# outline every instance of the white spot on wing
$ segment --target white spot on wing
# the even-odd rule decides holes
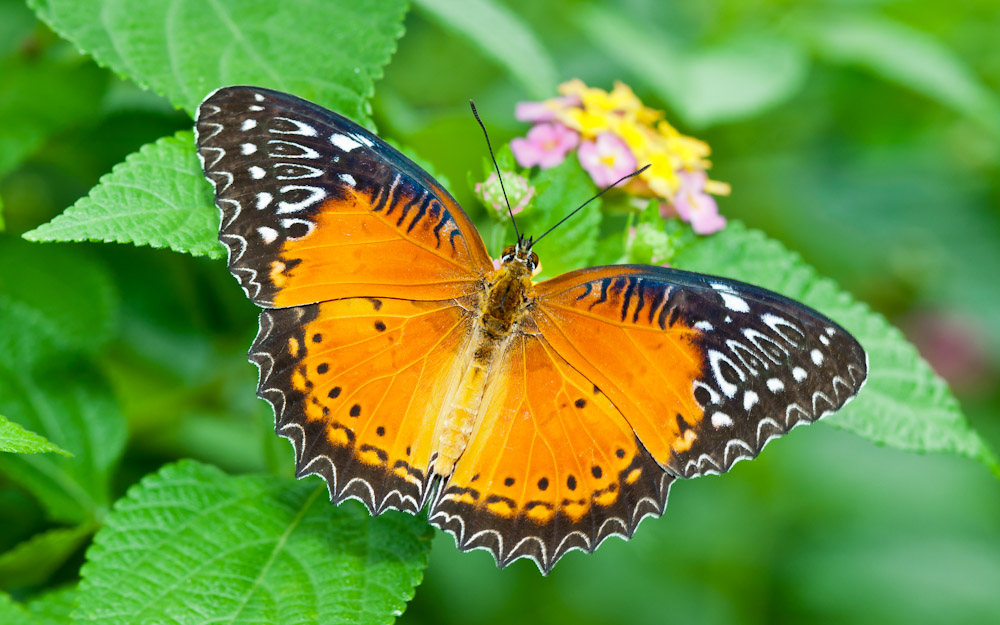
[[[718,428],[731,426],[733,424],[733,420],[729,416],[724,413],[720,412],[714,412],[711,418],[711,422],[714,428]]]
[[[241,145],[241,153],[244,155],[251,155],[257,151],[257,146],[252,143],[245,143]]]
[[[824,357],[822,353],[817,349],[813,349],[811,352],[811,359],[815,365],[819,366],[824,362]]]
[[[735,312],[746,313],[750,311],[749,306],[746,301],[739,297],[731,286],[721,283],[710,283],[710,286],[719,293],[722,298],[726,308]]]
[[[727,309],[731,310],[735,312],[746,313],[750,311],[749,306],[745,300],[731,293],[720,290],[719,294],[722,298]]]
[[[267,244],[274,242],[278,236],[278,232],[274,229],[266,226],[262,226],[257,229],[258,233],[263,241]]]
[[[255,93],[254,96],[255,100],[259,102],[262,101],[264,101],[264,96],[258,93]]]
[[[295,130],[288,131],[284,130],[279,130],[273,127],[269,129],[269,132],[281,134],[293,134],[307,136],[317,136],[318,134],[314,127],[299,120],[281,116],[275,116],[274,119],[288,122],[295,126]]]
[[[242,131],[247,131],[252,129],[257,126],[257,121],[253,119],[247,119],[242,123],[241,128]]]
[[[256,180],[262,179],[266,174],[265,170],[258,166],[251,166],[248,171],[251,177]]]
[[[695,328],[700,330],[704,332],[708,332],[714,329],[713,328],[712,324],[707,321],[699,321],[694,324]]]
[[[821,335],[819,338],[820,342],[825,346],[829,346],[830,342],[829,338],[825,335]]]
[[[349,152],[356,148],[361,146],[362,144],[354,138],[344,134],[336,133],[330,137],[331,142],[337,147],[345,152]]]
[[[248,110],[256,112],[263,111],[264,107],[257,105],[249,105]]]
[[[780,379],[776,378],[771,378],[766,381],[767,388],[772,392],[775,393],[782,391],[784,388],[784,384]]]
[[[758,401],[758,396],[756,392],[752,391],[745,391],[743,401],[744,410],[749,411]]]
[[[354,177],[351,174],[343,173],[339,175],[339,178],[351,187],[355,187],[356,181]]]
[[[256,207],[259,211],[265,208],[270,204],[273,199],[273,195],[269,193],[265,192],[261,192],[257,194],[257,200]]]
[[[800,367],[795,367],[792,372],[794,378],[797,382],[801,382],[806,379],[807,375],[806,371]]]

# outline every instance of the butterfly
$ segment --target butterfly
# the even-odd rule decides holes
[[[251,300],[264,309],[248,358],[259,367],[258,395],[273,405],[277,433],[293,442],[297,476],[318,474],[326,480],[333,503],[357,498],[375,515],[394,509],[416,514],[427,508],[429,523],[454,535],[460,550],[487,549],[501,567],[521,557],[532,559],[544,575],[570,549],[592,551],[609,536],[631,537],[642,518],[663,514],[671,484],[677,479],[727,471],[740,459],[755,457],[769,440],[838,410],[860,391],[868,374],[867,354],[847,331],[823,315],[781,295],[738,281],[662,267],[623,265],[584,268],[536,284],[531,277],[539,262],[530,239],[521,238],[503,251],[497,269],[474,225],[445,189],[407,157],[356,123],[304,99],[264,88],[234,85],[214,91],[200,105],[196,121],[197,151],[221,212],[220,239],[228,250],[228,267]]]

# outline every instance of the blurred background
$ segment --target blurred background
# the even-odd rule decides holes
[[[1000,287],[1000,43],[1000,10],[994,0],[793,2],[726,0],[686,3],[651,0],[466,2],[457,18],[444,0],[414,1],[398,51],[377,86],[372,113],[381,134],[411,148],[446,178],[453,193],[477,220],[485,219],[466,181],[480,171],[484,145],[466,102],[474,97],[496,146],[528,130],[512,118],[515,102],[550,97],[553,84],[576,76],[603,89],[622,79],[680,130],[706,140],[713,148],[712,178],[732,183],[732,196],[720,200],[720,212],[767,232],[901,327],[957,394],[972,425],[1000,450]],[[459,555],[450,536],[438,534],[424,581],[400,623],[505,623],[515,619],[579,624],[633,622],[774,623],[1000,623],[1000,485],[982,466],[958,457],[906,455],[822,424],[797,430],[753,462],[739,464],[730,474],[676,484],[664,518],[645,521],[633,542],[610,539],[595,555],[569,554],[546,579],[525,561],[499,572],[486,552]],[[0,0],[0,196],[6,233],[0,235],[0,259],[28,267],[36,257],[85,268],[115,313],[96,357],[129,423],[129,442],[116,487],[119,493],[138,478],[179,457],[195,457],[230,471],[291,471],[290,448],[273,436],[270,409],[253,395],[257,371],[244,358],[256,330],[256,313],[221,263],[148,248],[97,244],[34,245],[20,242],[18,235],[52,218],[83,195],[115,164],[147,142],[191,126],[191,119],[153,95],[97,67],[44,27],[19,1]],[[18,490],[0,483],[0,547],[6,549],[36,530],[43,512]],[[476,45],[482,38],[503,36],[502,19],[513,15],[527,25],[536,41],[510,40],[507,48]],[[2,111],[22,108],[25,97],[38,102],[31,120],[9,119]],[[72,582],[81,554],[48,583]],[[59,290],[60,282],[41,276],[36,288]]]

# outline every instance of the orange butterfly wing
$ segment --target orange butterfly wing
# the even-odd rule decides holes
[[[461,550],[481,548],[491,551],[501,567],[520,557],[532,558],[546,574],[562,555],[573,548],[591,552],[611,534],[630,538],[642,517],[662,514],[673,477],[656,464],[615,406],[585,377],[565,361],[542,337],[526,332],[514,338],[485,393],[478,428],[450,477],[441,487],[428,515],[431,523],[454,534]]]
[[[229,251],[229,268],[255,303],[265,307],[295,306],[348,297],[371,296],[433,301],[459,297],[475,291],[492,265],[479,234],[451,196],[414,163],[380,139],[349,120],[295,96],[255,87],[227,87],[214,92],[201,104],[196,124],[198,151],[207,177],[215,186],[217,204],[223,214],[219,237]]]
[[[352,121],[292,95],[254,87],[228,87],[214,92],[201,104],[196,125],[199,155],[221,211],[220,239],[229,251],[229,268],[252,300],[265,308],[249,358],[260,367],[259,395],[274,405],[277,432],[291,440],[296,450],[297,474],[319,473],[327,479],[334,501],[357,497],[375,514],[392,507],[416,513],[428,498],[434,427],[445,396],[442,381],[457,372],[454,364],[469,341],[475,297],[492,265],[480,236],[450,195],[409,159]]]
[[[451,301],[431,302],[368,298],[349,298],[324,303],[262,312],[260,331],[250,351],[250,359],[260,367],[259,395],[274,406],[277,432],[293,441],[298,476],[317,472],[326,479],[334,503],[349,498],[360,499],[376,515],[390,507],[416,513],[423,507],[429,493],[433,426],[443,403],[445,383],[453,364],[468,341],[471,325],[468,312]]]
[[[727,471],[737,460],[756,456],[767,442],[799,424],[814,421],[840,408],[858,393],[867,378],[867,354],[850,334],[821,314],[780,295],[744,283],[672,269],[643,266],[610,266],[573,271],[538,285],[534,320],[542,335],[567,362],[602,390],[622,414],[655,460],[674,475],[686,477]]]

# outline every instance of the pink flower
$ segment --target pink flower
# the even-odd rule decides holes
[[[624,141],[612,132],[601,132],[594,141],[586,140],[582,142],[578,151],[578,155],[581,165],[591,176],[595,183],[602,188],[614,183],[624,176],[634,172],[636,168],[636,159]]]
[[[574,106],[579,106],[582,100],[577,96],[562,96],[539,102],[521,102],[516,104],[515,111],[515,118],[520,121],[533,122],[543,122],[556,120],[558,112]]]
[[[718,214],[718,207],[715,199],[704,191],[707,175],[702,169],[698,171],[682,171],[678,172],[681,183],[679,188],[673,199],[673,206],[681,219],[691,224],[695,233],[702,235],[711,234],[720,230],[726,225],[726,219]]]
[[[510,146],[519,165],[526,168],[537,165],[544,169],[553,167],[561,163],[565,158],[567,153],[576,147],[579,141],[579,134],[558,122],[536,124],[528,133],[526,138],[515,138],[510,142]]]

